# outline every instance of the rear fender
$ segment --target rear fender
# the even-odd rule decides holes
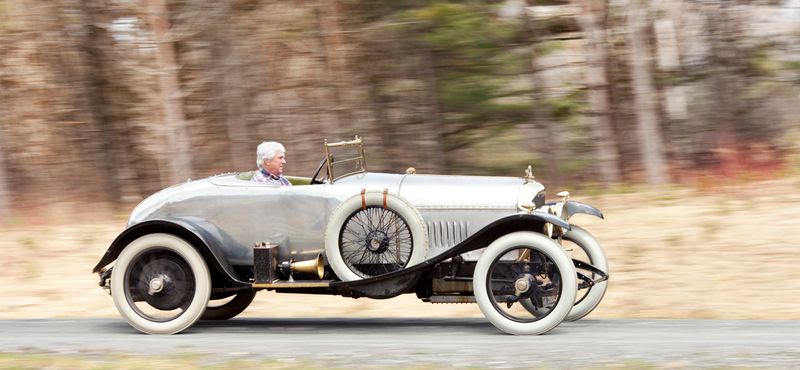
[[[230,286],[249,286],[249,283],[240,280],[239,276],[226,258],[218,242],[212,237],[208,231],[191,222],[184,220],[150,220],[132,226],[124,231],[116,238],[93,270],[95,274],[116,259],[124,248],[133,241],[142,236],[154,233],[164,233],[174,235],[187,241],[199,251],[208,265],[215,282],[222,278],[224,284]]]

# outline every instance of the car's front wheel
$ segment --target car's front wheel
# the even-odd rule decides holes
[[[573,249],[569,253],[572,258],[590,263],[595,267],[607,274],[609,273],[609,267],[607,258],[602,247],[597,239],[592,236],[589,232],[577,226],[572,225],[570,230],[565,233],[563,237],[564,240],[572,243],[564,243],[568,249]],[[603,298],[607,289],[608,281],[603,281],[585,289],[579,290],[575,304],[570,313],[565,319],[565,321],[574,321],[583,318],[595,309]],[[586,273],[590,278],[595,279],[601,277],[587,270],[582,272]],[[575,246],[568,245],[573,243]]]
[[[511,334],[542,334],[552,329],[562,322],[572,308],[577,292],[577,279],[575,269],[571,261],[558,244],[544,235],[532,232],[522,231],[512,233],[499,238],[488,246],[477,262],[473,278],[474,294],[479,307],[487,319],[500,329]],[[534,316],[522,303],[528,299],[542,314]]]
[[[211,281],[208,268],[203,258],[194,247],[181,238],[167,234],[156,233],[143,236],[133,241],[123,249],[116,261],[111,279],[111,289],[113,300],[118,310],[125,320],[138,330],[150,334],[172,334],[180,332],[195,323],[202,315],[209,301],[211,289]]]

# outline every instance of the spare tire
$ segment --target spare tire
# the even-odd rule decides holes
[[[373,277],[397,271],[424,261],[428,247],[428,236],[423,219],[417,210],[407,200],[385,191],[363,191],[346,200],[335,209],[327,225],[325,236],[325,248],[329,264],[338,277],[345,282]]]

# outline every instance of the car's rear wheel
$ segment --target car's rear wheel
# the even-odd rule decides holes
[[[487,319],[500,329],[511,334],[542,334],[552,329],[562,322],[570,311],[575,300],[577,285],[576,273],[572,262],[557,243],[544,235],[532,232],[515,232],[499,238],[487,247],[476,264],[473,280],[475,298],[481,310]],[[541,311],[541,315],[533,315],[521,302],[525,300],[529,300]]]
[[[417,210],[406,201],[398,196],[381,191],[367,191],[362,194],[358,194],[345,201],[334,211],[326,229],[325,246],[329,264],[338,277],[345,282],[391,273],[422,262],[426,256],[428,243],[427,230],[422,219]]]
[[[238,293],[237,293],[232,296],[217,300],[210,300],[208,305],[201,317],[201,320],[227,320],[236,316],[243,312],[252,302],[256,294],[256,290],[244,290]]]
[[[195,248],[183,239],[167,234],[156,233],[143,236],[133,241],[123,249],[116,261],[111,279],[111,289],[114,302],[118,310],[125,320],[138,330],[150,334],[172,334],[180,332],[195,323],[202,315],[208,303],[211,289],[210,275],[205,261]]]

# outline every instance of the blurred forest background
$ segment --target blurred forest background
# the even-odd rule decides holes
[[[322,144],[363,136],[370,171],[403,172],[409,165],[424,173],[522,176],[528,163],[545,185],[580,184],[601,187],[629,184],[697,183],[777,176],[797,166],[800,131],[800,0],[731,1],[727,0],[443,0],[439,1],[319,0],[0,0],[0,220],[33,206],[72,201],[127,207],[166,186],[219,173],[255,169],[255,146],[265,140],[281,141],[287,148],[287,174],[310,176],[325,153]]]

